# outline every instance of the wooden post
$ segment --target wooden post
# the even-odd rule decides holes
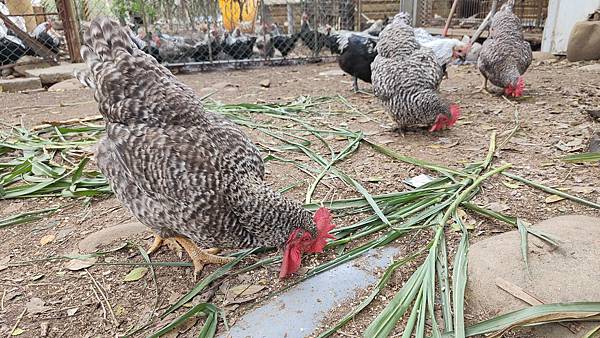
[[[293,13],[293,9],[292,4],[286,1],[287,13],[288,33],[289,34],[294,34],[295,30],[295,25]]]
[[[64,32],[70,57],[72,63],[80,63],[82,60],[80,53],[81,42],[79,30],[79,22],[76,15],[75,5],[72,0],[57,0],[57,7],[60,19],[62,20]]]
[[[42,57],[49,63],[52,65],[58,65],[57,59],[58,60],[57,56],[51,51],[38,41],[30,36],[27,32],[23,31],[16,25],[6,16],[0,12],[0,20],[2,20],[7,28],[13,31],[16,36],[26,45],[30,47],[36,54]]]
[[[442,37],[446,37],[448,33],[448,30],[451,24],[452,19],[454,15],[457,5],[460,0],[454,0],[448,17],[443,31],[442,33]]]

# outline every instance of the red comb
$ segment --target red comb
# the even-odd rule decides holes
[[[335,228],[335,224],[332,223],[332,217],[331,213],[327,208],[321,207],[316,212],[313,217],[313,221],[315,222],[317,229],[317,237],[312,244],[307,250],[307,252],[312,253],[318,253],[322,252],[327,243],[327,239],[334,239],[335,237],[329,233],[329,232]]]

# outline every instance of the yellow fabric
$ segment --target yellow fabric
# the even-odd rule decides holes
[[[238,27],[245,32],[250,32],[254,31],[254,27],[257,11],[257,0],[219,0],[219,4],[223,18],[223,23],[226,30],[231,31]],[[242,13],[240,21],[240,10]]]

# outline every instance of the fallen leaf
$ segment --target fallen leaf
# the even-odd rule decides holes
[[[587,194],[594,193],[592,192],[596,191],[596,188],[592,187],[574,187],[570,190],[576,193]]]
[[[18,336],[24,333],[26,331],[20,328],[16,328],[11,332],[11,336]]]
[[[545,202],[549,204],[552,203],[558,202],[563,200],[566,198],[556,195],[549,195],[545,200]]]
[[[9,256],[3,257],[5,258],[0,259],[0,271],[2,271],[8,268],[8,264],[11,258]]]
[[[75,308],[67,309],[67,314],[69,317],[75,315],[77,313],[78,309],[77,307]]]
[[[27,309],[27,313],[32,314],[37,314],[45,312],[51,309],[51,307],[49,307],[45,306],[45,301],[39,298],[34,297],[29,300],[25,305]]]
[[[71,271],[78,271],[93,266],[97,260],[97,258],[93,257],[92,258],[86,259],[73,259],[67,262],[64,266],[67,269]]]
[[[505,182],[507,181],[503,181],[502,184],[511,189],[517,189],[521,187],[521,185],[520,184]]]
[[[35,275],[30,278],[31,281],[36,281],[42,279],[44,276],[44,274],[37,274],[39,275]]]
[[[368,182],[375,183],[383,181],[384,180],[380,177],[370,177],[365,180]]]
[[[229,304],[244,303],[256,299],[259,295],[256,294],[265,288],[265,286],[259,285],[241,284],[236,286],[229,289],[226,294],[226,303]]]
[[[121,316],[125,314],[126,312],[126,310],[124,306],[120,304],[117,304],[115,307],[114,311],[116,316]]]
[[[510,207],[504,204],[497,202],[492,202],[487,205],[487,208],[493,211],[500,212],[502,212],[510,209]]]
[[[144,277],[148,270],[148,268],[144,267],[139,267],[132,270],[124,277],[123,281],[126,282],[130,282],[137,281]]]
[[[49,234],[44,236],[40,239],[40,245],[43,246],[48,244],[52,242],[56,239],[56,236],[53,234]]]

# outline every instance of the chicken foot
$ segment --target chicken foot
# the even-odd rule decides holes
[[[219,256],[215,255],[221,251],[219,248],[201,249],[193,242],[187,238],[179,236],[177,236],[170,238],[164,238],[155,234],[153,243],[147,251],[149,255],[156,252],[162,246],[165,241],[172,240],[178,243],[187,253],[191,259],[194,267],[194,278],[203,270],[204,265],[209,264],[216,264],[223,265],[233,260],[235,258]]]
[[[488,80],[485,76],[484,79],[484,80],[481,86],[477,91],[473,92],[474,94],[477,93],[484,93],[484,92],[488,94],[492,94],[488,88]]]

